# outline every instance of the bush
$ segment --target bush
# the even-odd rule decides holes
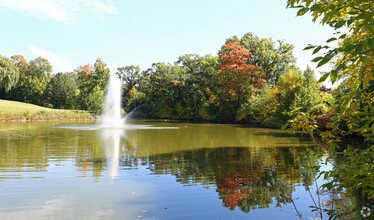
[[[335,99],[332,94],[324,92],[321,92],[320,95],[323,102],[330,106],[334,105],[335,103]]]
[[[316,119],[317,123],[316,123],[319,129],[319,130],[324,131],[331,127],[330,125],[331,121],[330,117],[328,115],[324,114],[320,115],[318,115]]]
[[[321,104],[316,105],[311,108],[310,108],[309,112],[310,114],[319,115],[327,114],[329,111],[329,110],[326,104],[323,103]]]
[[[43,107],[49,108],[53,108],[53,105],[50,103],[45,103],[44,102]]]
[[[272,96],[273,92],[273,88],[271,90],[267,84],[265,84],[259,93],[242,105],[237,114],[236,119],[237,121],[241,121],[253,123],[261,123],[268,120],[274,112],[276,102]]]
[[[48,115],[48,112],[44,110],[40,110],[42,111],[37,112],[38,117],[39,116]]]

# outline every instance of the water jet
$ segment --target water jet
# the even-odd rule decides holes
[[[121,99],[122,93],[121,95],[122,85],[121,80],[114,75],[116,74],[111,74],[110,77],[107,88],[104,106],[103,111],[103,113],[99,121],[99,124],[104,127],[123,127],[124,123],[124,119],[121,116]]]

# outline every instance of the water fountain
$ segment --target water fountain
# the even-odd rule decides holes
[[[115,76],[115,74],[111,74],[110,77],[107,88],[103,113],[100,120],[99,119],[99,124],[104,127],[108,127],[117,128],[123,127],[124,123],[124,119],[122,119],[121,114],[121,96],[122,84],[120,79]]]
[[[106,95],[104,104],[103,113],[99,121],[99,125],[103,128],[101,132],[106,160],[108,164],[108,176],[112,179],[116,178],[119,173],[119,160],[120,138],[122,134],[122,129],[124,125],[124,120],[121,115],[121,96],[122,84],[120,79],[115,76],[115,74],[111,74],[107,87]]]
[[[121,111],[121,96],[122,84],[120,79],[113,74],[111,74],[107,87],[103,113],[98,121],[95,125],[77,125],[59,126],[59,128],[82,130],[97,130],[102,140],[102,144],[108,168],[108,177],[115,180],[119,175],[120,157],[121,139],[126,139],[126,132],[138,129],[180,129],[177,127],[155,127],[148,125],[130,124],[125,120],[131,116],[131,111],[126,117],[122,118]]]
[[[144,125],[134,124],[128,123],[128,120],[136,109],[135,109],[130,112],[124,117],[121,115],[122,83],[120,79],[115,76],[115,74],[111,74],[107,87],[105,101],[103,109],[103,113],[95,125],[75,125],[59,126],[59,128],[71,129],[80,130],[91,130],[114,129],[121,129],[123,132],[128,130],[141,129],[180,129],[177,127],[156,127],[148,125]]]

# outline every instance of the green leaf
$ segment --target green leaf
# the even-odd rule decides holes
[[[333,16],[334,16],[335,12],[333,11],[329,11],[331,12],[326,13],[321,22],[323,24],[328,23]],[[332,26],[331,23],[330,25]]]
[[[340,63],[337,67],[336,70],[338,71],[347,67],[346,66],[344,63]]]
[[[281,128],[282,130],[286,130],[289,125],[287,122],[286,124],[284,124]]]
[[[358,55],[362,50],[364,45],[362,44],[360,44],[355,48],[354,55]]]
[[[321,186],[321,187],[326,188],[329,190],[331,190],[333,187],[333,183],[331,182],[327,183],[326,183]]]
[[[337,79],[337,75],[338,71],[336,70],[332,70],[334,71],[331,71],[330,78],[333,85]]]
[[[339,39],[342,39],[346,37],[346,34],[344,34],[340,36]]]
[[[337,38],[333,38],[335,37],[329,39],[325,42],[327,43],[337,40]]]
[[[346,52],[349,52],[356,47],[355,45],[351,44],[347,44],[347,46],[343,46],[343,50]]]
[[[297,6],[292,6],[289,8],[303,8],[305,6],[299,5]]]
[[[370,38],[372,39],[368,39],[368,43],[369,47],[374,47],[374,38]]]
[[[346,22],[347,21],[340,21],[336,23],[335,22],[334,28],[335,26],[335,29],[341,28]]]
[[[301,16],[305,14],[305,13],[309,11],[309,8],[306,7],[301,9],[297,12],[297,16]]]
[[[331,74],[329,73],[324,74],[319,80],[318,83],[324,82],[329,75]]]
[[[311,6],[310,10],[312,11],[316,11],[320,9],[321,7],[321,5],[317,4],[313,4],[315,5]]]
[[[315,49],[314,50],[312,54],[316,54],[321,48],[320,46]]]
[[[356,15],[358,13],[355,11],[348,11],[347,14],[352,15]]]
[[[314,45],[308,45],[308,46],[303,49],[303,50],[307,50],[311,49],[315,47]]]
[[[323,59],[323,57],[319,56],[321,57],[317,57],[312,60],[312,62],[317,62]]]
[[[317,68],[327,63],[331,58],[330,56],[326,56],[318,63]]]
[[[354,22],[355,18],[353,17],[351,17],[347,22],[348,27],[349,26]]]

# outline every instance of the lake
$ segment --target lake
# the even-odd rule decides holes
[[[239,125],[219,124],[206,124],[135,120],[125,129],[109,129],[99,128],[91,122],[0,122],[0,219],[203,219],[298,219],[295,206],[305,219],[315,218],[316,214],[308,207],[314,205],[311,196],[316,200],[313,166],[321,165],[323,169],[330,169],[321,163],[321,155],[316,153],[316,145],[306,136],[296,135],[280,130],[247,127]]]

